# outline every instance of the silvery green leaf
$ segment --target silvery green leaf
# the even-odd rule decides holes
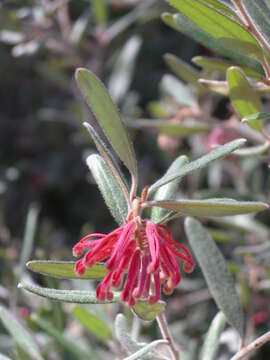
[[[232,274],[228,271],[225,259],[216,244],[212,239],[207,230],[196,220],[192,218],[187,218],[185,221],[185,230],[192,249],[198,261],[212,295],[218,306],[225,316],[227,321],[237,330],[242,338],[244,334],[244,316],[243,309],[238,296]]]
[[[154,200],[168,200],[173,198],[176,193],[179,181],[180,180],[175,180],[159,188],[157,192],[155,193]],[[167,171],[165,175],[168,174],[172,173],[178,170],[184,165],[188,163],[188,158],[185,156],[179,156],[170,166]],[[154,207],[151,212],[151,218],[154,222],[158,223],[163,217],[167,215],[169,211],[158,207]]]
[[[164,75],[161,81],[160,86],[162,93],[167,96],[170,96],[176,101],[180,104],[192,107],[196,107],[197,103],[195,95],[189,86],[185,84],[174,76],[170,75]]]
[[[102,157],[96,154],[93,154],[88,157],[86,161],[89,168],[102,194],[106,204],[118,224],[123,224],[126,218],[128,211],[128,206],[126,198],[122,190],[109,169]]]

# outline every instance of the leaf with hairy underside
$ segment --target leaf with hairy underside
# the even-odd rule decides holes
[[[226,319],[223,313],[219,312],[215,317],[212,322],[210,326],[203,344],[201,359],[204,360],[215,360],[219,345],[219,339],[226,325]]]
[[[88,157],[86,161],[89,168],[96,182],[108,208],[118,224],[122,225],[125,221],[128,211],[128,205],[126,197],[121,188],[116,181],[110,170],[106,164],[102,157],[96,154],[93,154]]]
[[[165,200],[172,199],[175,194],[177,190],[179,180],[175,180],[159,188],[154,197],[154,200]],[[188,158],[185,156],[179,156],[170,166],[167,171],[166,174],[174,172],[181,168],[184,165],[188,163]],[[153,222],[157,223],[166,216],[169,211],[167,209],[163,209],[158,207],[154,207],[151,212],[151,218]]]
[[[226,47],[230,47],[230,41],[236,40],[238,42],[238,46],[237,50],[245,55],[249,55],[260,60],[263,58],[261,47],[256,40],[244,27],[237,22],[221,13],[212,7],[207,5],[202,0],[188,0],[190,1],[169,0],[169,3],[195,24],[202,30],[207,33],[213,38],[221,42],[221,43],[225,42]]]
[[[100,154],[103,158],[106,164],[110,170],[116,181],[119,185],[123,192],[127,200],[128,202],[129,200],[129,192],[127,182],[117,163],[114,158],[114,157],[108,148],[95,130],[89,123],[85,122],[83,124],[90,134]]]
[[[233,105],[241,117],[244,117],[261,112],[262,106],[260,99],[256,92],[252,87],[248,80],[245,76],[241,69],[237,67],[230,67],[227,72],[227,81],[228,81],[230,97]],[[252,128],[260,132],[263,126],[263,121],[258,121],[255,123],[248,123]]]
[[[160,179],[152,185],[150,187],[148,193],[150,195],[154,193],[158,188],[174,180],[179,179],[193,171],[197,170],[206,166],[210,164],[211,162],[226,156],[245,144],[246,140],[244,139],[238,139],[221,146],[220,146],[202,157],[183,166],[179,171],[175,171],[174,173],[166,174]]]
[[[176,212],[179,216],[184,215],[188,215],[204,217],[225,216],[244,214],[266,210],[269,207],[266,203],[258,202],[238,201],[231,199],[222,198],[218,199],[198,200],[168,200],[160,201],[156,200],[143,203],[143,207],[155,207],[155,206],[167,209]]]
[[[227,268],[225,259],[206,229],[196,220],[192,218],[187,218],[185,221],[185,230],[192,249],[198,261],[209,288],[218,306],[225,316],[227,321],[238,331],[241,337],[243,337],[244,331],[244,316],[243,309],[236,291],[234,280],[232,275]]]
[[[241,65],[245,65],[254,70],[264,75],[264,71],[262,67],[257,60],[252,58],[246,54],[242,54],[239,52],[237,47],[232,48],[229,45],[214,38],[209,34],[201,29],[194,23],[182,14],[177,14],[173,15],[165,12],[162,16],[162,19],[167,25],[191,38],[195,41],[198,42],[204,46],[218,54],[225,56],[233,60],[236,64]]]
[[[77,69],[75,74],[78,86],[91,110],[96,117],[110,143],[115,151],[134,177],[137,177],[137,168],[135,155],[133,147],[126,129],[121,119],[118,111],[115,105],[112,101],[105,87],[99,79],[90,71],[86,69],[80,68]]]
[[[71,261],[66,261],[44,260],[31,260],[26,265],[28,269],[34,272],[44,275],[61,279],[83,279],[90,280],[88,279],[96,280],[100,280],[104,278],[107,272],[107,270],[103,264],[95,264],[90,268],[86,268],[85,274],[78,276],[74,269],[75,269],[75,262]]]

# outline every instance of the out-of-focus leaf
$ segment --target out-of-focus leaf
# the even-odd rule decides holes
[[[173,14],[164,13],[162,16],[163,21],[169,26],[182,33],[183,33],[206,47],[219,54],[227,57],[233,60],[238,64],[245,65],[263,74],[264,72],[259,62],[252,58],[239,52],[237,47],[228,47],[228,44],[223,43],[218,40],[214,38],[206,32],[201,30],[198,26],[182,14],[178,14],[172,15]]]
[[[131,83],[135,67],[137,56],[141,47],[142,41],[141,37],[136,36],[132,36],[127,42],[124,46],[113,68],[111,76],[109,81],[108,88],[110,94],[113,100],[117,103],[121,101],[128,91],[129,87]]]
[[[96,297],[96,293],[94,292],[83,290],[61,290],[49,288],[45,288],[37,286],[33,284],[23,282],[18,284],[18,287],[35,294],[52,300],[61,301],[70,303],[87,304],[98,304],[111,303],[120,301],[119,293],[114,293],[114,299],[110,301],[107,300],[103,301],[99,301]]]
[[[171,122],[164,120],[156,120],[141,119],[132,121],[130,119],[127,123],[129,126],[137,128],[149,128],[158,129],[162,133],[166,134],[173,137],[183,137],[198,133],[201,133],[209,131],[211,129],[209,125],[200,123],[199,121],[191,120],[186,120],[179,122]]]
[[[166,174],[160,179],[151,186],[148,193],[149,195],[154,192],[160,187],[174,180],[179,179],[179,180],[184,176],[191,172],[199,169],[206,166],[213,161],[221,158],[228,155],[237,149],[245,144],[246,140],[244,139],[238,139],[217,148],[205,155],[200,158],[185,165],[178,171],[174,172],[175,173]]]
[[[93,334],[97,337],[102,340],[107,340],[112,339],[112,333],[110,329],[107,324],[96,316],[85,309],[81,307],[77,306],[75,306],[72,311],[74,315],[80,322],[86,330]]]
[[[270,11],[269,8],[269,2],[267,5],[267,0],[243,0],[242,2],[249,15],[252,20],[256,25],[256,26],[264,36],[269,44],[270,41],[270,22],[269,15]]]
[[[158,314],[162,311],[163,311],[165,306],[165,302],[161,301],[155,304],[150,304],[146,301],[138,301],[133,307],[132,309],[136,315],[140,318],[145,321],[153,321]]]
[[[234,215],[245,214],[262,211],[268,208],[268,206],[266,203],[258,202],[239,201],[223,198],[218,199],[198,200],[181,200],[155,201],[146,202],[144,206],[147,207],[151,207],[155,206],[167,209],[176,212],[180,215],[188,215],[204,217],[221,216],[227,216]]]
[[[41,360],[43,359],[41,355],[38,347],[36,343],[31,335],[28,330],[26,330],[24,326],[22,326],[18,320],[8,310],[1,306],[0,309],[0,319],[2,323],[6,329],[10,334],[18,346],[22,348],[24,352],[28,355],[30,360]]]
[[[169,3],[195,24],[203,31],[207,33],[212,37],[222,43],[226,40],[226,47],[230,47],[230,40],[237,40],[238,44],[237,50],[245,55],[255,56],[258,60],[262,58],[262,51],[260,46],[252,35],[242,26],[237,22],[217,11],[212,7],[206,5],[204,1],[200,0],[178,1],[180,0],[169,0]]]
[[[179,180],[175,180],[159,188],[154,197],[154,200],[165,200],[172,199],[175,194],[177,190]],[[188,158],[185,156],[179,156],[170,166],[167,171],[166,174],[175,172],[179,169],[184,165],[188,163]],[[165,209],[163,209],[158,207],[154,207],[151,212],[151,218],[153,222],[157,223],[169,212]]]
[[[239,333],[241,337],[243,337],[244,331],[244,316],[242,307],[237,293],[235,287],[234,281],[231,273],[228,271],[225,260],[222,254],[215,243],[210,236],[206,229],[196,220],[192,218],[187,218],[185,221],[185,230],[193,251],[199,263],[210,290],[218,306],[225,316],[227,320]]]
[[[107,7],[108,5],[106,0],[93,0],[92,2],[92,6],[95,22],[96,24],[100,26],[106,24],[108,16],[107,9]]]
[[[129,192],[126,180],[113,155],[95,130],[89,123],[86,122],[83,124],[88,131],[92,138],[100,154],[103,158],[106,164],[110,170],[116,181],[119,185],[122,190],[124,195],[125,195],[127,201],[129,201]]]
[[[237,110],[241,117],[244,117],[261,112],[261,104],[260,99],[256,92],[252,87],[249,82],[240,68],[234,67],[230,67],[227,72],[227,79],[229,86],[230,93],[230,97],[235,108]],[[254,123],[248,123],[251,127],[260,132],[263,126],[263,121],[258,120],[255,124]]]
[[[147,354],[152,350],[157,348],[158,345],[161,345],[168,344],[168,341],[166,340],[156,340],[149,344],[144,346],[144,347],[131,355],[125,358],[124,360],[137,360],[143,358],[141,357]]]
[[[217,70],[223,72],[221,73],[226,73],[227,69],[232,66],[234,65],[234,63],[229,61],[228,61],[218,58],[203,56],[197,56],[192,58],[192,61],[197,65],[205,69],[210,70],[216,71]],[[263,74],[259,72],[249,68],[245,66],[240,66],[241,69],[246,75],[247,76],[258,79],[262,78]]]
[[[3,354],[0,353],[0,360],[12,360],[12,359],[8,357]]]
[[[180,78],[188,83],[198,86],[198,80],[200,76],[199,72],[194,68],[189,65],[179,58],[172,54],[165,54],[164,58],[167,64],[172,71]]]
[[[164,75],[161,81],[160,86],[161,90],[164,95],[170,96],[176,101],[180,104],[192,107],[196,107],[197,106],[197,102],[194,94],[189,86],[183,83],[175,77],[171,75]]]
[[[50,336],[62,347],[76,358],[84,360],[89,360],[89,357],[90,349],[85,348],[78,344],[78,342],[74,340],[70,337],[67,337],[57,330],[56,330],[54,326],[36,314],[32,314],[31,319],[35,324],[36,325]]]
[[[116,181],[110,170],[106,164],[102,157],[96,154],[93,154],[88,157],[86,161],[89,168],[96,182],[103,197],[108,208],[118,224],[122,225],[127,217],[128,210],[128,206],[126,198],[121,188]]]
[[[212,322],[207,333],[203,346],[202,351],[201,359],[204,360],[215,360],[219,344],[219,340],[220,336],[224,329],[226,324],[226,319],[221,311],[215,317]]]
[[[221,95],[226,96],[229,94],[229,90],[228,85],[226,81],[221,81],[205,79],[199,79],[199,83],[206,89],[214,93]]]
[[[100,124],[105,134],[115,151],[134,177],[137,177],[137,168],[134,150],[126,129],[122,121],[121,121],[119,113],[116,107],[112,101],[106,89],[99,79],[90,71],[86,69],[80,68],[76,70],[76,79],[79,87],[88,105]]]
[[[265,120],[269,120],[270,118],[270,113],[264,112],[258,112],[260,113],[255,113],[245,116],[242,120],[242,122],[247,122],[249,126],[260,131],[262,130],[264,123]]]
[[[107,272],[107,270],[103,264],[95,264],[90,268],[86,268],[85,272],[82,276],[78,276],[74,269],[75,269],[75,262],[70,261],[66,262],[66,261],[42,260],[34,260],[28,262],[26,266],[30,270],[40,274],[62,279],[86,279],[99,280],[103,279]]]
[[[265,144],[255,146],[247,147],[240,149],[235,152],[235,155],[243,157],[257,156],[262,155],[268,151],[270,147],[270,144],[267,142],[263,143]]]

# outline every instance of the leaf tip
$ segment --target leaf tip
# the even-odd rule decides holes
[[[17,288],[19,289],[23,288],[23,284],[20,282],[19,284],[18,282]],[[1,307],[0,309],[1,311]]]

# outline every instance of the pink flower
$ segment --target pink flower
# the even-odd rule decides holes
[[[149,220],[143,220],[139,215],[127,220],[125,224],[108,234],[95,233],[87,235],[76,244],[73,249],[73,253],[75,257],[81,257],[86,249],[86,251],[83,257],[76,262],[75,270],[79,276],[85,272],[86,267],[90,267],[97,263],[104,261],[108,272],[96,289],[96,295],[99,300],[112,300],[113,296],[111,288],[122,288],[121,296],[121,300],[132,306],[140,299],[146,299],[149,303],[153,304],[159,301],[162,284],[164,294],[171,294],[180,281],[181,277],[177,260],[183,261],[183,268],[185,272],[191,272],[194,267],[193,259],[186,248],[173,240],[170,230],[166,226],[155,224]]]

